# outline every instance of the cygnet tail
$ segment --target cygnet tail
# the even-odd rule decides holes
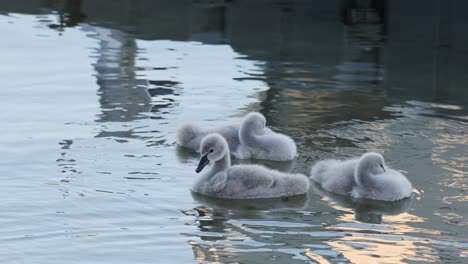
[[[294,174],[289,176],[290,177],[286,189],[289,195],[301,195],[307,193],[310,187],[310,182],[308,178],[304,175],[300,174]]]
[[[322,183],[323,179],[323,173],[326,169],[326,165],[324,161],[318,161],[312,166],[310,175],[310,179],[311,179],[319,183]]]
[[[178,127],[177,131],[176,132],[176,143],[179,145],[197,150],[198,150],[203,134],[202,129],[201,127],[195,124],[191,123],[187,123]]]

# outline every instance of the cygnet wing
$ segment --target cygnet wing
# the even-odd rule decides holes
[[[373,178],[379,187],[385,191],[390,192],[400,193],[404,196],[409,196],[411,192],[412,188],[411,182],[407,179],[404,175],[397,171],[392,169],[387,169],[385,173],[379,174],[374,176]]]
[[[331,192],[342,194],[348,194],[352,189],[355,184],[354,177],[354,169],[357,163],[357,159],[352,159],[343,161],[330,159],[331,160],[326,160],[320,161],[313,165],[311,172],[311,179],[321,184],[324,189]]]
[[[230,168],[227,173],[228,178],[227,183],[230,187],[234,185],[238,189],[246,189],[246,190],[259,187],[271,187],[274,183],[274,179],[268,169],[262,166],[256,165],[238,165]]]

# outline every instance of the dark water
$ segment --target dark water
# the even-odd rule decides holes
[[[242,1],[0,1],[0,99],[0,180],[0,221],[0,263],[374,263],[465,263],[468,252],[467,217],[468,147],[468,20],[465,1]],[[404,172],[413,183],[414,197],[397,203],[358,201],[324,192],[314,185],[306,198],[234,202],[193,195],[190,190],[198,155],[175,146],[175,129],[181,122],[196,121],[209,125],[236,120],[250,111],[261,111],[272,129],[290,135],[297,143],[300,156],[293,162],[262,162],[268,166],[282,170],[306,173],[316,160],[327,158],[347,158],[371,150],[383,153],[389,165]]]

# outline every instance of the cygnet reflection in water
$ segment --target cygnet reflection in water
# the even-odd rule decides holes
[[[361,157],[342,161],[338,160],[326,160],[317,162],[311,169],[311,179],[321,184],[322,188],[330,192],[351,196],[357,198],[364,198],[376,200],[395,201],[411,196],[412,192],[412,186],[408,179],[400,173],[385,166],[383,155],[371,152],[363,155]]]
[[[381,224],[385,215],[398,215],[406,212],[410,210],[412,205],[413,199],[412,197],[403,199],[396,201],[382,201],[376,200],[355,198],[348,196],[329,192],[320,187],[318,184],[311,184],[311,188],[313,192],[327,197],[329,198],[330,202],[334,203],[339,206],[351,209],[354,211],[355,220],[362,222],[376,224]]]
[[[177,145],[175,148],[177,158],[179,162],[184,164],[190,162],[190,160],[197,159],[199,159],[199,153],[196,152],[187,148]]]
[[[298,209],[298,210],[306,208],[308,199],[306,195],[301,195],[286,197],[270,198],[248,199],[226,199],[214,197],[207,196],[196,192],[192,192],[192,196],[195,201],[206,206],[214,208],[219,208],[237,210],[260,210],[283,209]]]
[[[245,116],[241,123],[232,123],[221,126],[205,128],[193,123],[188,123],[181,126],[177,129],[176,138],[177,144],[189,148],[198,150],[202,139],[207,135],[211,133],[217,133],[221,135],[225,138],[234,157],[240,159],[248,159],[252,158],[256,159],[275,160],[281,161],[292,160],[297,156],[297,147],[293,140],[288,136],[274,132],[270,129],[266,127],[266,120],[264,116],[257,112],[252,112]]]
[[[310,184],[309,179],[304,175],[286,173],[270,169],[260,165],[235,165],[231,167],[229,148],[225,138],[218,134],[210,134],[202,140],[200,150],[202,156],[195,172],[200,173],[208,164],[212,165],[204,173],[196,178],[192,187],[192,191],[211,196],[228,198],[243,199],[262,198],[285,197],[297,195],[302,195],[308,192]]]

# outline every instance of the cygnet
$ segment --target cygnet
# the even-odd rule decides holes
[[[200,173],[206,166],[210,164],[209,169],[196,178],[192,187],[192,191],[203,194],[216,197],[242,199],[285,197],[306,194],[310,186],[309,180],[305,175],[284,173],[258,165],[237,165],[231,166],[230,161],[230,153],[228,144],[225,138],[218,134],[209,134],[202,140],[200,148],[201,156],[196,172]]]
[[[285,135],[274,132],[266,127],[266,120],[264,116],[257,112],[252,112],[245,116],[240,124],[233,123],[217,127],[205,128],[193,123],[188,123],[181,126],[177,129],[176,142],[182,146],[198,150],[203,137],[211,133],[217,133],[221,135],[225,138],[234,157],[240,159],[247,159],[251,158],[256,159],[273,160],[282,161],[293,160],[297,155],[297,150],[296,145],[292,139]]]
[[[378,153],[370,152],[360,157],[342,161],[338,160],[326,160],[317,162],[311,169],[311,179],[319,183],[325,190],[336,193],[345,195],[349,195],[356,198],[364,198],[376,200],[395,201],[411,196],[412,192],[412,186],[409,180],[402,174],[385,166],[384,157]]]

